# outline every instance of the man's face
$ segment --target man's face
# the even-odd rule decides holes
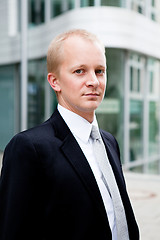
[[[61,65],[59,69],[59,73],[57,79],[57,84],[59,84],[58,99],[59,103],[66,108],[76,113],[85,118],[89,114],[93,115],[96,108],[98,107],[102,100],[104,95],[106,83],[106,63],[105,56],[100,45],[96,42],[94,43],[88,40],[83,39],[77,36],[74,36],[67,39],[64,44],[63,60]]]

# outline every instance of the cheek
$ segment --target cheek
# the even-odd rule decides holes
[[[79,92],[80,92],[83,87],[83,83],[78,80],[80,79],[74,79],[73,81],[69,81],[68,85],[67,83],[69,89],[71,90],[69,91],[73,93],[71,94],[75,94]]]
[[[102,81],[100,85],[100,88],[104,91],[105,91],[106,85],[106,81]]]

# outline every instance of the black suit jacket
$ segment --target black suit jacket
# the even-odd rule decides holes
[[[3,165],[0,182],[0,240],[62,240],[66,239],[71,240],[88,240],[92,239],[105,240],[110,240],[112,239],[107,217],[101,196],[95,179],[91,169],[86,159],[77,142],[57,110],[56,110],[52,117],[41,125],[32,129],[23,132],[16,135],[7,146],[4,154]],[[127,193],[120,162],[119,149],[116,141],[112,135],[101,130],[101,133],[116,179],[124,205],[126,213],[130,238],[132,240],[138,240],[139,236],[138,229],[129,199]]]

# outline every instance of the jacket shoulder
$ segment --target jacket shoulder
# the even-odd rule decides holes
[[[111,143],[114,144],[118,144],[116,138],[110,133],[104,130],[100,129],[100,131],[103,137]]]
[[[117,152],[120,157],[120,152],[119,145],[115,137],[110,133],[101,129],[100,130],[100,131],[102,135],[103,138],[115,149],[116,149]]]

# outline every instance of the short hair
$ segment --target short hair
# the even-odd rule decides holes
[[[55,37],[50,44],[48,48],[47,59],[47,69],[48,73],[51,72],[57,73],[59,69],[59,67],[62,62],[63,45],[64,41],[70,37],[74,36],[78,36],[84,39],[88,40],[92,42],[97,42],[101,47],[103,52],[105,53],[105,48],[101,41],[100,41],[96,35],[86,30],[82,29],[73,29],[60,34]]]

